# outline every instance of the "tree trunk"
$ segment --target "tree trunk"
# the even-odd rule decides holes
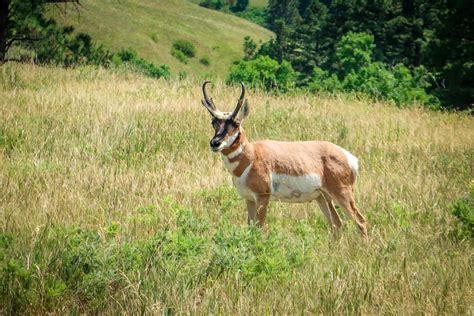
[[[9,6],[10,0],[0,0],[0,64],[3,64],[5,60],[7,51],[7,30],[8,24]]]

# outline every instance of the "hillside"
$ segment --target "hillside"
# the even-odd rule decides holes
[[[244,125],[250,140],[266,139],[295,140],[321,139],[337,143],[358,157],[361,166],[354,193],[357,205],[368,220],[369,245],[361,244],[355,224],[343,216],[343,228],[338,237],[333,237],[316,203],[294,204],[272,202],[268,212],[266,229],[262,231],[247,226],[245,204],[237,195],[219,155],[211,152],[208,141],[212,135],[209,113],[200,105],[200,82],[192,80],[158,80],[89,67],[66,69],[9,63],[0,67],[0,282],[0,314],[109,314],[142,312],[146,314],[426,314],[466,315],[472,310],[472,238],[451,211],[452,203],[473,193],[474,121],[471,116],[454,113],[431,112],[418,108],[405,109],[344,95],[328,97],[306,94],[278,96],[250,89],[247,95],[252,109]],[[233,108],[240,90],[217,81],[209,92],[222,110]]]
[[[52,6],[51,13],[60,22],[65,25],[73,25],[77,31],[89,33],[96,41],[116,50],[131,47],[137,51],[141,57],[158,64],[164,63],[170,65],[173,74],[177,75],[181,71],[191,74],[201,76],[209,74],[225,77],[231,62],[242,57],[243,38],[248,35],[257,41],[266,41],[272,36],[271,32],[259,26],[234,16],[220,12],[203,8],[187,0],[103,1],[83,0],[78,11],[68,6],[68,10],[58,10],[56,6]],[[189,60],[187,65],[180,62],[170,54],[172,43],[178,39],[191,40],[197,49],[197,56]],[[208,57],[210,62],[209,66],[202,65],[199,61],[202,57]]]

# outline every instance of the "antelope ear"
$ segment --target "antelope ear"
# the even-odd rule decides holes
[[[238,115],[237,119],[240,123],[241,122],[248,116],[249,112],[249,105],[247,100],[246,99]]]

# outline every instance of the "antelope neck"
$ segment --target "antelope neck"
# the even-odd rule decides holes
[[[252,151],[252,147],[245,136],[245,134],[241,131],[239,137],[230,148],[224,149],[221,153],[223,157],[229,164],[234,165],[234,167],[229,169],[229,170],[233,176],[240,177],[244,171],[251,163]]]
[[[245,134],[241,131],[239,130],[236,135],[232,135],[231,138],[235,137],[235,139],[230,146],[230,147],[226,148],[221,151],[221,154],[225,156],[229,159],[231,159],[239,155],[242,151],[245,146],[246,140]]]

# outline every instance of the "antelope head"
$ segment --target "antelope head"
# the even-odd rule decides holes
[[[205,108],[208,110],[212,117],[211,124],[215,131],[214,135],[210,142],[211,149],[215,152],[219,152],[224,149],[229,148],[239,139],[241,132],[241,124],[244,118],[248,115],[249,109],[248,103],[245,97],[245,87],[243,83],[241,83],[241,95],[233,112],[222,112],[217,109],[212,99],[208,97],[206,90],[206,85],[211,82],[205,81],[202,87],[204,99],[201,101]]]

